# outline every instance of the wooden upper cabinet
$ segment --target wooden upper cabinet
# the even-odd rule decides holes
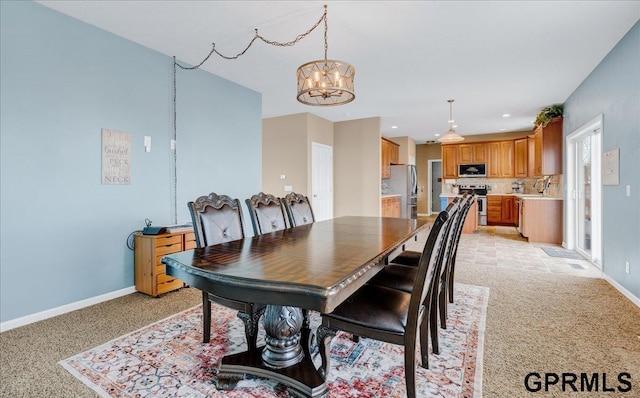
[[[458,145],[442,145],[441,149],[442,165],[442,178],[446,179],[450,179],[457,178],[458,166]]]
[[[515,156],[514,141],[510,140],[506,141],[502,141],[490,142],[486,144],[488,157],[487,166],[487,178],[505,178],[514,177],[514,158]]]
[[[527,136],[528,156],[527,163],[528,170],[527,177],[531,178],[535,177],[535,136],[531,135],[532,136]]]
[[[487,178],[500,178],[500,142],[490,142],[486,144],[487,150]]]
[[[469,144],[458,144],[458,163],[462,164],[473,163],[486,163],[486,143],[471,143]]]
[[[514,141],[500,141],[500,177],[514,177],[514,166],[515,158]]]
[[[399,145],[383,137],[381,140],[381,179],[390,178],[390,169],[391,164],[399,164]]]
[[[399,159],[399,145],[393,142],[389,142],[390,162],[390,164],[400,164]]]
[[[528,177],[528,138],[524,138],[515,140],[514,142],[515,154],[515,170],[514,170],[516,178],[524,178]]]
[[[534,138],[534,176],[539,177],[545,175],[549,175],[562,174],[562,147],[563,143],[562,124],[562,116],[554,119],[544,128],[540,126],[536,127]]]

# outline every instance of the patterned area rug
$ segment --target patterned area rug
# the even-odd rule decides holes
[[[214,385],[220,358],[229,353],[245,350],[243,324],[232,310],[212,304],[212,336],[210,344],[201,343],[201,306],[197,306],[60,362],[63,367],[103,397],[291,397],[290,393],[283,385],[262,378],[250,377],[239,382],[233,391],[218,391]],[[448,328],[440,331],[440,355],[429,354],[430,369],[417,368],[417,395],[421,397],[480,397],[482,393],[482,358],[485,320],[489,289],[485,287],[456,284],[455,303],[449,306]],[[403,360],[403,347],[363,338],[355,344],[347,333],[339,333],[331,344],[331,368],[329,378],[330,397],[406,397]],[[312,326],[317,326],[320,321],[319,315],[312,313]],[[263,341],[264,331],[260,330],[259,342]]]

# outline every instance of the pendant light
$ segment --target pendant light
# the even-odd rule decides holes
[[[452,143],[457,142],[464,141],[464,137],[460,136],[454,129],[453,125],[454,121],[452,115],[452,104],[454,101],[454,99],[450,99],[447,101],[450,105],[450,113],[449,124],[450,126],[448,131],[442,136],[438,140],[439,142],[444,143]]]
[[[315,106],[329,106],[342,105],[355,100],[354,83],[355,71],[354,67],[347,62],[327,59],[328,47],[327,32],[328,28],[327,17],[327,6],[325,5],[324,18],[324,59],[310,62],[300,66],[297,71],[297,100],[303,104]]]

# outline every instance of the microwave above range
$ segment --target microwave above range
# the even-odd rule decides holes
[[[486,163],[477,163],[473,164],[458,164],[458,177],[486,177]]]

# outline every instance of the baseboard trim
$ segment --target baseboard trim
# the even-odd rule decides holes
[[[0,332],[4,332],[12,329],[50,318],[83,308],[130,294],[136,291],[135,286],[131,286],[126,288],[72,303],[54,308],[29,315],[0,323]]]
[[[626,297],[633,303],[638,307],[640,308],[640,298],[639,298],[635,296],[629,291],[621,285],[619,283],[603,272],[601,277],[605,280]]]

